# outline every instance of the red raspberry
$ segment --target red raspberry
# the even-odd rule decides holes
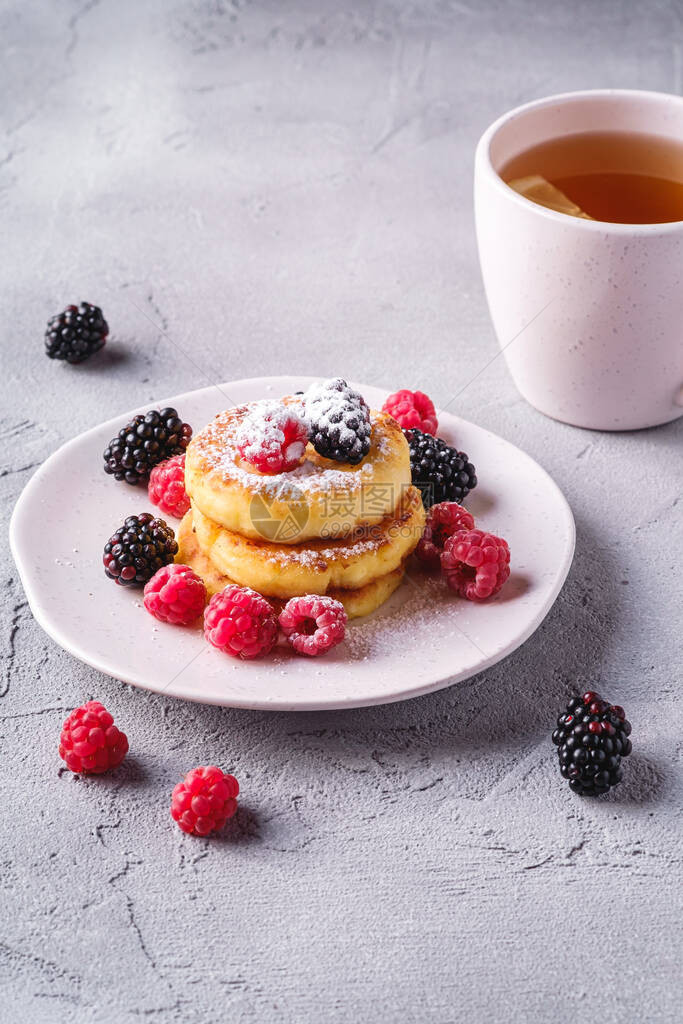
[[[477,529],[458,531],[446,540],[441,559],[442,572],[449,586],[461,596],[472,601],[484,601],[499,591],[510,575],[510,552],[506,541],[496,536]]]
[[[237,448],[243,459],[264,474],[275,474],[292,470],[301,462],[308,440],[308,429],[306,424],[296,411],[279,402],[266,401],[255,403],[241,422],[237,437]]]
[[[253,659],[269,652],[276,643],[278,635],[277,619],[273,608],[265,598],[253,590],[232,584],[213,596],[204,613],[204,632],[207,640],[214,646],[234,657]]]
[[[420,560],[431,566],[439,565],[441,556],[446,540],[458,530],[470,530],[474,528],[474,518],[471,513],[456,502],[442,502],[431,507],[428,513],[425,527],[415,553]]]
[[[388,397],[382,407],[382,411],[389,413],[399,424],[404,429],[416,428],[430,434],[435,434],[438,426],[438,421],[434,404],[426,394],[420,391],[413,392],[406,389],[402,389]]]
[[[157,505],[164,513],[179,518],[183,517],[190,507],[190,500],[185,489],[185,454],[172,457],[160,463],[151,470],[148,486],[148,494],[150,501]]]
[[[195,621],[202,612],[206,603],[207,592],[204,582],[189,566],[178,564],[172,564],[160,568],[144,587],[144,605],[148,612],[160,621],[178,625],[187,625]]]
[[[279,616],[279,624],[289,643],[298,653],[313,656],[324,653],[344,640],[347,615],[343,605],[330,597],[317,595],[309,595],[290,599]]]
[[[172,790],[171,815],[184,832],[200,836],[205,836],[223,827],[226,821],[234,815],[237,809],[236,798],[239,792],[239,785],[235,777],[229,774],[224,774],[218,767],[212,766],[206,767],[200,766],[188,772],[183,781],[178,783]]]
[[[89,701],[69,714],[62,727],[59,746],[59,755],[73,773],[95,774],[102,773],[119,765],[123,760],[129,748],[127,737],[113,723],[113,717],[98,701]]]

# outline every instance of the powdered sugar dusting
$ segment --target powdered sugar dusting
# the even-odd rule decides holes
[[[365,619],[350,622],[346,633],[345,646],[352,661],[363,661],[383,656],[400,654],[413,637],[434,626],[434,606],[448,602],[458,603],[438,575],[416,570],[409,560],[404,581],[386,605]],[[453,637],[462,632],[453,624]],[[449,636],[445,633],[441,639],[446,643]]]
[[[235,433],[235,444],[240,454],[249,462],[255,462],[258,458],[279,466],[283,457],[287,463],[294,463],[302,458],[305,450],[307,429],[303,420],[294,409],[274,400],[265,400],[252,403],[237,427]],[[297,423],[301,426],[300,439],[294,439],[285,447],[293,426],[296,429]]]
[[[367,404],[361,395],[353,389],[340,377],[311,384],[303,396],[304,405],[307,410],[317,410],[318,406],[322,409],[320,415],[329,415],[329,411],[339,407],[345,407],[351,404],[367,409]],[[337,421],[327,420],[327,425]],[[310,411],[308,419],[312,418]]]
[[[273,550],[267,560],[273,564],[280,565],[295,563],[313,569],[318,565],[326,567],[325,563],[334,562],[354,559],[363,554],[376,552],[389,538],[385,535],[378,536],[370,533],[366,537],[338,543],[336,547],[312,547],[300,548],[283,546],[282,549]]]
[[[303,397],[306,417],[313,433],[330,434],[333,430],[337,436],[336,442],[341,448],[350,447],[361,437],[367,441],[370,434],[370,416],[367,404],[361,395],[350,387],[341,377],[311,384]],[[348,423],[350,415],[352,423]]]
[[[417,507],[412,492],[406,492],[398,509],[383,520],[373,525],[357,527],[343,538],[312,539],[305,546],[271,545],[269,549],[268,561],[277,566],[299,565],[313,571],[326,571],[330,563],[353,563],[365,554],[374,554],[387,546],[400,543],[404,550],[413,548],[416,541],[415,530]]]
[[[255,494],[260,494],[267,499],[294,500],[307,493],[340,492],[355,494],[374,480],[375,466],[379,466],[392,455],[391,443],[382,431],[374,429],[384,414],[370,412],[375,450],[373,457],[356,466],[332,468],[327,464],[323,465],[310,444],[307,448],[302,462],[290,471],[268,475],[259,474],[242,464],[238,443],[238,433],[244,420],[249,417],[254,406],[265,404],[260,402],[233,407],[218,415],[191,443],[200,448],[206,469],[220,473],[224,480],[238,483]],[[290,396],[283,400],[288,407],[295,409],[300,418],[305,414],[301,396]]]

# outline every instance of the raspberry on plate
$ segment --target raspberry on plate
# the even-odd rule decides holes
[[[225,774],[216,766],[200,766],[186,773],[186,777],[173,788],[170,813],[182,831],[199,836],[205,836],[223,827],[228,819],[234,815],[237,809],[237,797],[239,793],[239,785],[237,779],[229,774]]]
[[[293,470],[301,462],[308,440],[308,429],[306,424],[296,411],[281,402],[267,401],[255,402],[240,424],[237,445],[238,450],[243,459],[264,474],[276,474]]]
[[[207,591],[203,580],[188,566],[174,563],[160,568],[145,586],[143,602],[147,611],[160,621],[178,625],[188,625],[196,620],[202,613],[206,603]]]
[[[171,457],[153,468],[150,474],[148,486],[148,495],[151,502],[159,507],[162,512],[179,519],[183,517],[190,508],[190,500],[185,489],[185,454]]]
[[[209,643],[233,657],[252,659],[267,653],[274,647],[278,637],[278,625],[275,613],[269,602],[261,595],[251,589],[233,584],[213,596],[204,613],[204,634]]]
[[[472,530],[475,524],[472,514],[456,502],[442,502],[429,508],[424,530],[415,552],[416,556],[424,563],[431,566],[438,566],[446,540],[458,530]]]
[[[435,434],[438,426],[438,420],[434,404],[428,395],[420,391],[411,391],[407,389],[401,389],[387,398],[381,410],[392,416],[403,429],[416,428],[427,434]]]
[[[279,625],[290,644],[298,653],[310,656],[316,656],[329,650],[344,639],[347,620],[347,615],[342,603],[326,596],[315,595],[290,598],[279,617]]]
[[[510,575],[510,552],[506,541],[496,536],[477,529],[464,529],[458,531],[446,540],[441,559],[442,572],[449,587],[462,597],[475,602],[486,600],[498,592]]]
[[[127,736],[115,726],[113,717],[100,702],[92,700],[71,712],[63,724],[59,744],[59,755],[73,773],[99,774],[116,767],[122,762],[129,748]]]

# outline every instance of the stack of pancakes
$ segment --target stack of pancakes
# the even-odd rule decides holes
[[[204,579],[210,596],[232,583],[251,588],[278,603],[303,594],[326,594],[342,602],[350,618],[369,614],[387,600],[402,581],[405,561],[416,546],[423,531],[425,515],[419,491],[411,485],[409,448],[400,427],[387,413],[371,411],[371,451],[358,465],[335,462],[320,456],[309,443],[301,464],[291,471],[273,475],[262,474],[241,459],[237,448],[240,426],[253,409],[254,402],[224,411],[192,439],[186,453],[186,489],[192,503],[178,530],[178,562],[191,566]],[[295,406],[302,401],[295,395],[282,400]]]

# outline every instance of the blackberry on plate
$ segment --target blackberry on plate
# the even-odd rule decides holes
[[[592,690],[580,697],[576,697],[570,701],[565,712],[557,720],[557,726],[552,735],[552,741],[557,746],[561,773],[569,782],[570,787],[579,794],[592,796],[606,793],[622,779],[621,759],[631,754],[632,746],[630,739],[631,725],[626,719],[624,709],[619,706],[612,706]]]
[[[174,408],[165,408],[161,410],[151,410],[145,414],[139,414],[121,429],[116,437],[112,439],[103,454],[105,472],[132,485],[147,479],[152,469],[160,463],[174,456],[183,454],[192,436],[192,427],[182,421]]]
[[[113,535],[104,547],[103,562],[106,575],[121,586],[141,586],[151,579],[160,568],[173,562],[178,549],[173,530],[162,520],[156,518],[149,513],[129,516],[124,523]]]
[[[409,445],[412,483],[421,490],[423,502],[426,508],[445,501],[462,504],[464,499],[477,485],[476,469],[465,454],[448,445],[444,440],[423,432],[416,428],[403,431]]]
[[[309,427],[309,439],[318,453],[324,457],[335,461],[352,464],[359,464],[370,450],[371,425],[369,408],[361,395],[349,387],[345,380],[338,378],[310,386],[304,397],[305,414]]]
[[[85,360],[105,345],[109,329],[100,308],[87,302],[81,302],[79,306],[69,305],[59,314],[52,317],[48,322],[45,338],[45,349],[49,358],[63,360],[73,364],[79,363]]]

